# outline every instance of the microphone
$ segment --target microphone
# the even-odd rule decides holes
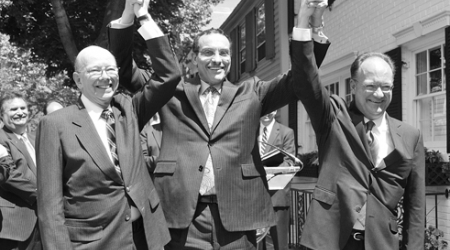
[[[262,143],[266,145],[270,146],[280,151],[283,155],[287,156],[294,161],[294,166],[299,166],[300,168],[299,172],[300,171],[303,169],[304,165],[302,161],[298,158],[292,154],[281,148],[271,144],[267,142],[260,141],[260,143]]]

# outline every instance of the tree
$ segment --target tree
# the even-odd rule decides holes
[[[30,61],[36,63],[46,64],[45,73],[49,78],[63,72],[73,73],[73,60],[80,49],[92,44],[96,44],[105,47],[107,42],[106,25],[112,20],[120,17],[126,0],[111,0],[107,1],[93,0],[51,0],[47,1],[37,0],[0,0],[0,32],[10,35],[10,41],[23,49],[30,50]],[[175,50],[181,59],[188,50],[185,46],[189,46],[193,37],[202,27],[210,22],[211,16],[210,4],[217,4],[224,0],[151,0],[150,11],[153,17],[171,37]],[[145,56],[145,45],[140,36],[136,35],[135,49],[134,54],[139,67],[149,67],[150,65]]]
[[[9,41],[9,36],[0,33],[0,93],[6,90],[23,91],[29,102],[30,118],[30,129],[34,130],[38,123],[39,118],[43,115],[42,111],[47,99],[56,97],[67,106],[76,102],[78,94],[78,91],[67,86],[69,79],[64,72],[51,77],[45,77],[46,64],[36,62],[30,62],[33,56],[30,50],[24,49],[11,45]]]

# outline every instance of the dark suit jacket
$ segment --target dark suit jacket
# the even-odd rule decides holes
[[[4,181],[0,183],[0,238],[18,241],[24,241],[29,238],[35,227],[37,222],[36,207],[36,167],[23,142],[11,131],[4,127],[0,132],[0,143],[7,148],[13,160],[14,165],[1,165],[1,167],[10,167],[6,170],[2,170],[2,172],[8,173],[8,177]],[[34,135],[29,132],[28,137],[31,143],[34,145]]]
[[[371,159],[363,124],[363,116],[352,103],[349,108],[343,100],[336,96],[329,97],[327,90],[321,85],[312,51],[314,45],[309,42],[295,46],[295,52],[303,55],[297,58],[303,67],[294,73],[298,79],[309,79],[302,83],[298,93],[310,117],[317,139],[319,156],[320,172],[302,236],[301,243],[309,248],[333,250],[342,248],[348,240],[359,210],[367,202],[365,245],[366,250],[398,249],[396,214],[395,209],[400,199],[404,195],[404,228],[403,243],[409,249],[424,249],[425,203],[425,164],[422,137],[419,130],[407,124],[387,116],[389,129],[395,149],[384,160],[387,168],[374,172],[374,164]]]
[[[262,81],[255,76],[237,85],[225,80],[222,87],[222,91],[211,130],[209,129],[199,97],[200,79],[196,78],[180,82],[173,97],[159,112],[161,118],[162,134],[161,150],[154,173],[155,184],[161,199],[163,209],[170,228],[187,228],[192,222],[197,205],[204,166],[209,154],[211,154],[214,168],[215,182],[220,217],[225,228],[230,231],[243,231],[272,226],[276,222],[267,187],[266,175],[260,159],[257,140],[260,117],[289,103],[298,99],[294,94],[302,79],[294,81],[291,71],[268,81]],[[132,29],[116,30],[116,36],[111,37],[110,46],[118,61],[120,69],[121,84],[128,88],[135,89],[142,85],[142,74],[137,70],[132,70],[132,60],[131,45]],[[292,69],[299,69],[301,65],[293,64]],[[129,83],[136,84],[131,87]]]
[[[152,81],[153,89],[145,88],[131,99],[128,95],[117,94],[110,103],[114,114],[117,151],[123,178],[118,175],[111,161],[91,119],[81,102],[43,117],[39,125],[37,141],[38,183],[39,196],[38,201],[39,220],[44,248],[51,249],[133,249],[132,224],[130,218],[130,204],[134,204],[139,210],[143,219],[148,248],[161,250],[169,240],[169,233],[160,204],[160,200],[146,167],[142,152],[139,133],[150,118],[171,98],[173,91],[180,79],[177,62],[168,43],[168,39],[164,37],[147,41],[149,47],[159,48],[149,51],[156,72]]]
[[[154,171],[156,165],[156,160],[159,155],[162,135],[161,128],[160,124],[156,124],[153,126],[148,123],[140,133],[142,147],[145,161],[147,165],[149,171],[152,176]]]
[[[275,122],[267,142],[272,145],[276,146],[285,150],[293,155],[296,155],[294,132],[292,129],[277,122]],[[271,199],[274,207],[286,207],[290,206],[290,183],[283,190],[271,191],[272,198]],[[278,156],[261,161],[264,166],[274,167],[277,166],[290,166],[294,164],[294,161],[290,157],[282,155],[284,157],[276,157]],[[267,153],[274,149],[267,145],[264,153]]]

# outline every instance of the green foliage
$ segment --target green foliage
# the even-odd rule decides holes
[[[425,230],[425,249],[428,250],[441,250],[448,249],[448,242],[444,240],[440,239],[444,237],[444,232],[430,225]]]
[[[68,57],[68,53],[78,54],[78,51],[66,51],[62,43],[51,4],[52,0],[45,1],[41,0],[0,0],[0,32],[10,35],[10,41],[20,47],[31,52],[29,56],[30,62],[45,64],[45,72],[48,77],[52,77],[63,72],[68,72],[69,76],[73,71],[72,61]],[[201,28],[210,22],[211,12],[210,5],[219,3],[224,0],[151,0],[149,9],[153,17],[165,31],[169,33],[179,58],[182,58],[187,51],[186,46],[190,46],[190,40]],[[107,1],[93,0],[54,0],[61,3],[69,21],[71,27],[66,27],[73,36],[75,47],[80,50],[88,45],[97,44],[101,46],[106,46],[106,23],[121,16],[125,0],[111,0]],[[144,41],[136,34],[134,55],[140,67],[148,68],[151,64],[147,60],[144,52],[146,48]]]
[[[17,47],[10,44],[8,35],[0,34],[0,91],[10,90],[23,91],[28,99],[30,112],[30,129],[33,130],[36,128],[39,118],[43,115],[42,111],[47,99],[56,97],[60,100],[67,106],[74,103],[77,99],[78,91],[67,86],[69,79],[65,73],[61,73],[51,77],[45,77],[46,64],[37,62],[32,62],[32,51]]]
[[[437,150],[430,150],[426,148],[425,149],[425,160],[427,167],[439,167],[442,169],[442,173],[447,174],[450,178],[450,166],[449,159],[444,160],[442,157],[446,157],[448,156],[443,156],[443,154]]]

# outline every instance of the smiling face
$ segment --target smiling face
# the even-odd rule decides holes
[[[261,117],[260,120],[260,121],[264,126],[268,126],[272,121],[274,119],[277,112],[277,110],[274,111],[266,115]]]
[[[194,64],[197,66],[200,78],[207,83],[211,85],[216,85],[222,83],[226,77],[230,69],[231,56],[230,45],[228,38],[221,34],[214,33],[212,34],[207,34],[200,37],[198,43],[199,50],[198,54],[194,57]]]
[[[91,101],[103,108],[108,107],[118,87],[119,81],[118,70],[115,59],[110,52],[100,47],[95,46],[91,46],[82,50],[77,57],[76,64],[76,71],[73,75],[73,78],[81,92],[85,96]]]
[[[355,95],[355,102],[356,106],[363,114],[367,118],[371,120],[375,120],[383,115],[392,100],[393,72],[388,63],[379,57],[369,57],[361,65],[359,70],[355,78],[351,80],[353,88],[353,92]]]
[[[2,120],[5,126],[6,127],[13,132],[20,134],[24,133],[25,131],[28,120],[29,112],[27,103],[21,98],[14,98],[9,100],[4,101],[1,108],[2,112]]]

